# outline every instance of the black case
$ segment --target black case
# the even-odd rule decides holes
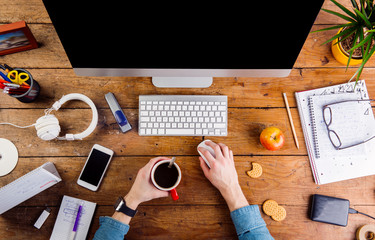
[[[311,216],[310,214],[311,220],[325,223],[337,225],[342,226],[347,226],[349,210],[349,200],[332,197],[316,194],[312,198]]]

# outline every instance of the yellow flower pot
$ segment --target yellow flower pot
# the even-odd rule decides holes
[[[332,53],[336,60],[341,63],[345,65],[347,65],[348,59],[349,61],[349,56],[343,49],[341,43],[337,43],[338,41],[337,37],[332,43],[331,47]],[[358,59],[359,58],[353,58],[351,59],[349,65],[357,65],[361,63],[362,63],[362,58]],[[338,33],[340,33],[342,29],[340,29]]]

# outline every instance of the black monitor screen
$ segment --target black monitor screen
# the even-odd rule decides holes
[[[71,63],[74,68],[122,68],[217,69],[291,69],[295,62],[309,32],[324,0],[302,1],[278,1],[222,2],[205,2],[197,3],[185,1],[177,2],[154,1],[150,2],[136,1],[84,1],[73,1],[43,0],[49,14]]]

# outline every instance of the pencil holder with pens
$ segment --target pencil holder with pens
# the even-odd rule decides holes
[[[2,81],[2,87],[4,92],[20,101],[20,102],[27,103],[33,102],[39,95],[40,91],[40,86],[37,81],[33,79],[32,75],[27,70],[19,68],[15,68],[8,73],[7,77],[5,76],[7,82]]]

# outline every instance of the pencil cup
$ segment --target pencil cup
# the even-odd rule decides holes
[[[39,95],[40,91],[40,86],[37,81],[33,79],[32,75],[27,71],[23,69],[17,68],[13,69],[16,70],[20,73],[25,73],[29,75],[29,79],[25,82],[31,87],[26,92],[20,95],[16,94],[8,94],[11,96],[15,98],[21,102],[25,103],[29,103],[34,101]]]

